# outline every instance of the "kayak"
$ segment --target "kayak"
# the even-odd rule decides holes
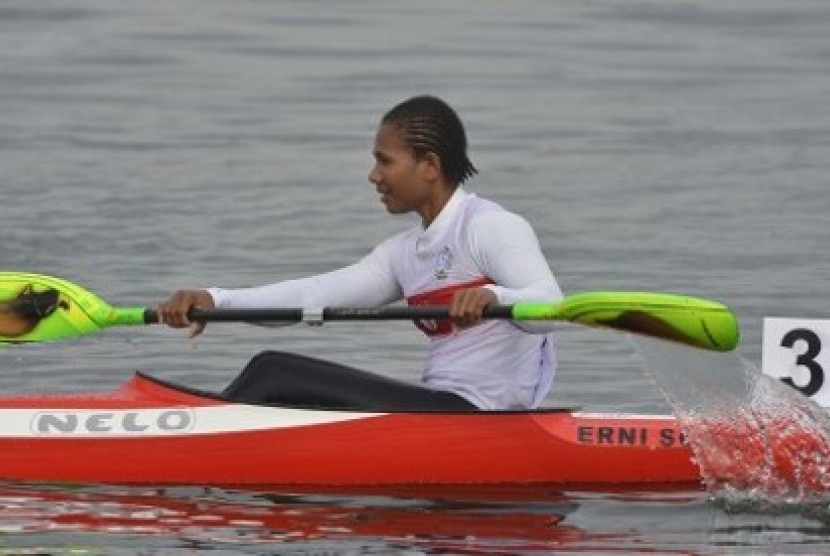
[[[587,413],[571,409],[486,412],[363,412],[241,403],[138,373],[117,389],[103,392],[0,397],[0,479],[24,481],[177,485],[373,485],[548,484],[593,487],[671,485],[701,488],[701,472],[674,416]]]

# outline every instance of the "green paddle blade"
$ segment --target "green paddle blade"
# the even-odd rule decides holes
[[[724,305],[706,299],[670,294],[638,292],[587,292],[571,295],[559,303],[519,303],[513,306],[513,318],[517,320],[534,320],[545,319],[564,320],[585,325],[611,328],[673,341],[710,350],[721,351],[732,351],[738,344],[740,335],[738,321],[732,312]]]
[[[44,275],[16,272],[0,272],[0,344],[48,341],[85,335],[115,325],[144,323],[144,308],[113,308],[99,297],[69,281]]]

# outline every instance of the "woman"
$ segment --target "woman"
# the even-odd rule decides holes
[[[257,355],[223,394],[239,400],[376,410],[497,410],[537,408],[551,387],[555,366],[551,323],[524,324],[480,318],[489,304],[510,304],[520,301],[557,301],[563,296],[542,254],[535,233],[524,219],[464,190],[461,184],[477,172],[468,158],[465,130],[456,113],[440,99],[421,95],[402,102],[384,116],[377,131],[373,151],[375,163],[368,177],[390,214],[418,213],[421,223],[390,238],[357,263],[330,273],[253,288],[178,291],[158,308],[161,318],[172,327],[191,327],[194,336],[202,332],[205,324],[188,322],[187,312],[193,307],[379,306],[404,298],[413,305],[450,305],[451,321],[417,322],[418,326],[430,339],[421,385],[408,384],[328,362],[290,354],[267,352]]]

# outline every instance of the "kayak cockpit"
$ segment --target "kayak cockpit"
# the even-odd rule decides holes
[[[126,382],[117,390],[113,392],[114,396],[135,400],[141,399],[157,401],[162,401],[166,404],[178,402],[190,405],[208,405],[234,403],[248,405],[297,409],[326,410],[342,412],[366,412],[366,410],[335,407],[327,407],[318,405],[282,404],[263,402],[252,402],[244,400],[237,400],[219,393],[199,389],[183,385],[153,376],[138,370],[131,379]],[[535,410],[519,410],[487,411],[486,414],[533,414],[572,413],[580,410],[577,407],[547,407]],[[391,408],[382,410],[383,413],[422,413],[431,414],[436,413],[471,414],[486,413],[481,411],[411,410],[398,410]]]

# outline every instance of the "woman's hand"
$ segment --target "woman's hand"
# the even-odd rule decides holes
[[[472,288],[470,289],[465,289],[455,292],[450,308],[450,315],[454,324],[458,327],[468,327],[478,323],[481,319],[485,308],[498,302],[496,295],[490,289],[484,288]]]
[[[189,311],[194,308],[215,308],[213,298],[206,290],[178,290],[169,299],[156,307],[159,322],[174,328],[183,328],[190,327],[190,338],[196,337],[204,331],[207,323],[201,322],[191,322],[188,317]]]

